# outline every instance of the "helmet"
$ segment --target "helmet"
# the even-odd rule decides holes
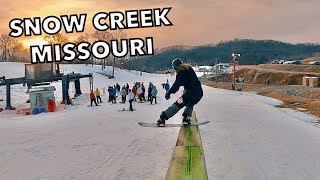
[[[174,69],[178,69],[178,67],[182,64],[183,64],[182,60],[179,58],[177,58],[172,61],[172,66]]]

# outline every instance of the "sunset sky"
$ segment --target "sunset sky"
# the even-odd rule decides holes
[[[69,1],[61,0],[35,0],[31,1],[21,0],[2,0],[0,8],[1,13],[0,20],[0,34],[10,33],[9,24],[10,20],[14,18],[19,18],[55,15],[89,13],[89,19],[87,19],[86,29],[88,33],[92,32],[91,21],[92,15],[98,12],[121,11],[133,9],[138,9],[172,7],[173,8],[168,16],[174,25],[171,27],[151,28],[130,30],[125,30],[130,37],[140,37],[153,36],[155,39],[154,43],[156,48],[182,44],[185,45],[196,45],[216,43],[222,40],[231,40],[235,38],[270,39],[296,43],[297,42],[320,42],[320,13],[319,9],[320,5],[320,0],[203,0],[199,1],[191,0],[168,1],[148,0],[131,1],[127,0],[102,0],[98,1],[78,0]],[[36,42],[38,37],[34,37],[27,43]],[[68,35],[73,38],[80,34]]]

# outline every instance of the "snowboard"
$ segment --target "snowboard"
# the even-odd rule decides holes
[[[165,127],[183,127],[194,126],[198,126],[207,124],[211,121],[205,121],[203,122],[193,123],[189,125],[177,124],[165,124]],[[162,128],[158,126],[157,123],[153,123],[139,122],[138,124],[143,127],[149,127],[158,128]]]
[[[93,106],[87,105],[87,107],[98,107],[95,105],[91,105]],[[97,106],[102,106],[100,105],[99,105]]]
[[[130,111],[130,109],[124,109],[126,108],[118,110],[119,112],[124,111]],[[133,109],[134,112],[136,109]]]

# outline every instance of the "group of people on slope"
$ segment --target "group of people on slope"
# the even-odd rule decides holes
[[[94,102],[97,107],[99,103],[102,103],[101,94],[98,88],[97,88],[95,92],[92,91],[94,90],[91,90],[90,95],[90,99],[91,101],[90,106],[92,106]]]
[[[121,96],[121,103],[125,104],[127,100],[128,99],[130,106],[129,108],[131,112],[133,109],[132,102],[138,100],[138,102],[142,103],[146,101],[145,94],[146,90],[143,82],[135,82],[131,90],[129,86],[127,82],[127,84],[122,86],[122,88],[117,82],[115,85],[111,86],[108,87],[108,91],[109,97],[108,102],[115,104],[118,96]],[[149,100],[152,105],[154,99],[156,104],[157,104],[157,97],[158,91],[156,87],[150,82],[149,81],[148,96],[148,102]],[[91,91],[90,96],[91,102],[90,106],[92,106],[94,102],[97,107],[99,103],[102,103],[100,92],[98,88],[97,88],[95,92]]]
[[[171,94],[175,94],[179,89],[182,85],[184,88],[184,92],[182,96],[174,103],[160,114],[160,117],[156,124],[161,127],[164,127],[167,120],[174,116],[179,110],[185,107],[184,111],[182,115],[183,116],[182,125],[191,125],[190,117],[192,116],[193,107],[201,100],[203,96],[203,92],[200,81],[197,77],[195,72],[189,63],[185,63],[179,58],[177,58],[172,61],[172,66],[176,72],[176,79],[171,88],[170,87],[168,81],[162,84],[163,88],[166,89],[165,99],[169,101]],[[127,95],[129,100],[130,106],[130,110],[133,111],[132,103],[136,98],[138,96],[140,102],[146,101],[145,98],[145,89],[143,83],[135,83],[131,90],[127,84],[121,88],[118,83],[112,87],[108,87],[109,95],[109,102],[111,101],[115,102],[117,92],[121,94],[123,104],[126,100]],[[148,92],[148,100],[152,102],[156,97],[158,92],[155,86],[151,83],[149,83]],[[91,102],[91,107],[94,101],[97,106],[95,95],[92,90],[90,94]],[[99,90],[97,88],[96,92],[97,98],[100,99],[101,104],[101,99]]]

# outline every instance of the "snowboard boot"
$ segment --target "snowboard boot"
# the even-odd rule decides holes
[[[183,122],[181,123],[185,126],[187,126],[191,124],[191,122],[190,117],[183,117]]]
[[[160,116],[160,118],[157,122],[158,127],[165,127],[165,122],[168,118],[166,114],[163,112],[162,112]]]

